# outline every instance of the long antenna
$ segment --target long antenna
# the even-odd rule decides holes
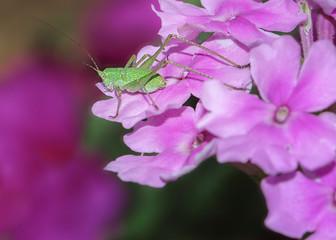
[[[65,37],[70,40],[80,48],[84,53],[88,55],[91,60],[96,68],[97,69],[92,68],[95,70],[99,70],[98,66],[97,65],[93,58],[87,50],[75,40],[65,33],[54,26],[42,20],[30,15],[31,18],[36,21],[42,24],[43,24],[57,32]]]

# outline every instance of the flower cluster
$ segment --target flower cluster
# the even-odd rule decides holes
[[[196,43],[205,32],[213,34],[202,43],[203,48],[178,39],[171,40],[158,56],[157,62],[168,60],[184,66],[169,64],[157,72],[166,79],[166,86],[149,94],[160,109],[155,109],[148,96],[142,92],[128,92],[126,88],[122,93],[119,115],[113,119],[119,96],[116,91],[106,89],[102,82],[98,86],[105,94],[114,98],[98,102],[93,107],[93,113],[100,117],[122,123],[125,128],[135,127],[133,131],[124,137],[125,144],[142,155],[125,155],[110,163],[105,169],[117,172],[121,179],[155,187],[160,187],[197,167],[204,160],[215,154],[220,163],[233,162],[254,164],[264,172],[266,177],[261,182],[269,212],[265,222],[269,228],[290,237],[300,238],[305,234],[312,234],[306,239],[335,239],[336,207],[336,173],[335,169],[336,149],[336,116],[333,112],[333,104],[336,100],[336,48],[333,41],[335,30],[334,20],[336,5],[334,1],[276,0],[263,1],[253,0],[201,0],[202,7],[175,0],[159,0],[160,10],[153,8],[163,24],[158,34],[164,39],[171,34],[177,34]],[[138,60],[145,54],[154,55],[158,47],[146,46],[138,53]],[[287,33],[299,27],[301,43]],[[191,95],[199,101],[194,109],[188,100]],[[283,32],[280,37],[276,32]],[[160,63],[155,63],[153,69]]]

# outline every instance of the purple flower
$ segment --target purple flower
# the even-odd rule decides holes
[[[82,122],[80,113],[84,99],[82,80],[76,72],[47,59],[37,60],[32,58],[28,58],[18,64],[10,65],[6,72],[1,71],[0,92],[0,120],[0,196],[0,238],[48,240],[69,239],[94,240],[99,239],[113,224],[117,224],[124,204],[125,196],[124,189],[120,182],[103,172],[101,159],[93,156],[84,156],[79,146]]]
[[[155,109],[147,95],[144,92],[128,93],[126,89],[122,94],[119,116],[114,119],[110,117],[115,115],[118,102],[118,97],[116,91],[112,90],[106,90],[104,83],[97,83],[98,88],[108,96],[112,96],[112,99],[104,100],[95,103],[92,109],[93,113],[97,116],[112,121],[121,122],[125,128],[130,128],[139,121],[146,118],[163,113],[166,109],[175,108],[179,108],[192,94],[200,98],[203,82],[209,80],[209,78],[174,65],[170,64],[158,71],[167,81],[167,87],[156,91],[150,94],[152,98],[159,107],[159,111]],[[241,88],[248,88],[251,82],[250,72],[248,68],[242,69],[237,68],[209,53],[196,47],[179,40],[174,39],[159,56],[157,60],[161,61],[166,59],[191,68],[236,87]],[[241,65],[247,65],[249,58],[249,49],[240,46],[230,39],[223,39],[219,36],[215,35],[202,45],[219,53]],[[147,46],[142,49],[138,54],[139,58],[145,54],[154,54],[159,47]],[[158,65],[156,62],[153,68]]]
[[[265,222],[266,226],[273,230],[290,237],[295,238],[301,238],[306,232],[313,232],[313,234],[305,239],[310,240],[332,240],[336,239],[336,174],[336,167],[334,163],[313,173],[305,173],[297,172],[277,177],[275,176],[268,177],[262,181],[261,186],[266,199],[267,206],[269,211]]]
[[[290,32],[300,23],[307,19],[306,15],[301,13],[298,5],[292,0],[271,0],[264,3],[252,0],[212,0],[214,1],[200,0],[204,8],[200,8],[190,4],[175,0],[160,0],[160,7],[162,12],[156,11],[162,22],[162,27],[159,34],[163,36],[173,33],[184,35],[191,35],[196,36],[201,32],[219,32],[231,36],[241,42],[248,45],[253,43],[258,40],[264,41],[276,36],[268,31],[273,31]]]
[[[274,41],[272,45],[264,44],[252,50],[250,59],[252,76],[262,98],[237,91],[229,91],[220,83],[216,81],[210,81],[204,84],[204,92],[201,98],[206,109],[210,111],[198,124],[201,129],[205,129],[222,139],[217,141],[217,157],[220,162],[236,161],[245,163],[249,160],[260,167],[268,174],[274,174],[291,171],[297,168],[298,164],[307,169],[313,170],[323,166],[334,160],[336,145],[336,129],[333,123],[312,113],[322,111],[333,103],[336,99],[336,53],[335,48],[329,41],[323,40],[314,43],[300,71],[300,47],[292,37],[284,36]]]
[[[154,116],[150,118],[145,122],[140,122],[134,126],[134,131],[124,137],[124,141],[132,150],[143,153],[139,156],[127,155],[119,158],[109,164],[106,169],[117,173],[120,178],[125,181],[130,181],[154,187],[162,187],[169,181],[175,180],[179,177],[194,169],[204,160],[214,154],[214,143],[210,134],[196,130],[195,122],[203,115],[203,107],[199,104],[195,112],[191,107],[183,107],[179,109],[171,109],[160,115]],[[142,155],[145,153],[157,153],[157,155]]]

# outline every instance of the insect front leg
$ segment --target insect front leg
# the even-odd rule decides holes
[[[117,87],[115,89],[117,90],[118,96],[118,100],[116,114],[113,116],[109,116],[109,117],[114,119],[115,118],[119,115],[119,111],[121,102],[121,98],[122,94],[121,90]]]

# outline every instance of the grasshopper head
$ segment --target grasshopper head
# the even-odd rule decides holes
[[[106,73],[103,71],[97,70],[99,71],[97,71],[103,82],[105,81],[106,77]]]
[[[110,77],[108,73],[108,69],[106,69],[103,71],[97,70],[97,72],[101,78],[102,80],[102,81],[108,89],[113,90],[114,87],[112,82],[111,81]]]

